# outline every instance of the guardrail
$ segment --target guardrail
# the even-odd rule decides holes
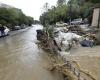
[[[66,67],[70,69],[69,70],[73,72],[73,73],[77,78],[79,80],[97,80],[90,75],[83,72],[79,69],[74,66],[70,61],[66,61],[65,59],[65,63],[66,64],[62,65]]]

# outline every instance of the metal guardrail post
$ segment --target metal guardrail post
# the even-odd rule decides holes
[[[67,65],[68,67],[69,65],[69,61],[66,61]]]
[[[69,67],[71,70],[72,67],[70,63],[69,62]]]
[[[78,74],[78,80],[80,80],[80,71]]]
[[[75,73],[75,67],[74,69],[74,75]]]

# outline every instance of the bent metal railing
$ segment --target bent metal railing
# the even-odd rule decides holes
[[[65,63],[61,66],[67,67],[67,69],[69,69],[72,73],[73,71],[73,76],[74,74],[77,78],[77,80],[96,80],[93,76],[86,72],[78,68],[74,65],[73,64],[71,61],[67,61],[64,57],[64,61]],[[77,64],[76,63],[76,65],[77,65]]]

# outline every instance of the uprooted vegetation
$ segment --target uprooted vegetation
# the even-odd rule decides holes
[[[50,72],[56,71],[62,74],[64,78],[64,80],[78,80],[76,79],[81,80],[96,80],[93,75],[89,72],[85,71],[86,70],[81,69],[80,65],[75,61],[66,61],[65,64],[61,57],[58,57],[54,55],[51,54],[49,55],[51,59],[50,58],[51,62],[50,60],[50,65],[48,66],[48,70],[52,71]]]
[[[72,61],[73,62],[67,61],[62,59],[63,56],[59,53],[61,51],[61,47],[59,47],[59,45],[55,42],[54,35],[52,32],[53,32],[53,31],[52,27],[50,27],[45,29],[41,32],[42,31],[39,31],[39,35],[37,35],[38,40],[41,40],[39,42],[39,46],[43,49],[47,51],[50,51],[48,52],[52,54],[49,54],[49,55],[51,59],[50,64],[48,68],[48,70],[53,71],[51,72],[56,71],[62,74],[64,78],[64,80],[77,80],[77,79],[81,80],[85,79],[83,80],[96,80],[89,72],[85,72],[87,71],[81,69],[79,65],[78,67],[79,64],[75,65],[77,64],[74,64],[78,62]]]

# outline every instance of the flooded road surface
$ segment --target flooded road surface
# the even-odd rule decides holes
[[[2,37],[0,40],[0,80],[61,80],[59,75],[57,73],[57,75],[52,73],[47,70],[47,67],[49,60],[47,56],[42,50],[38,49],[37,45],[35,44],[36,40],[36,31],[35,31],[36,29],[42,27],[38,25],[35,25],[34,27],[22,32],[17,34],[13,36],[9,36],[3,39]]]

